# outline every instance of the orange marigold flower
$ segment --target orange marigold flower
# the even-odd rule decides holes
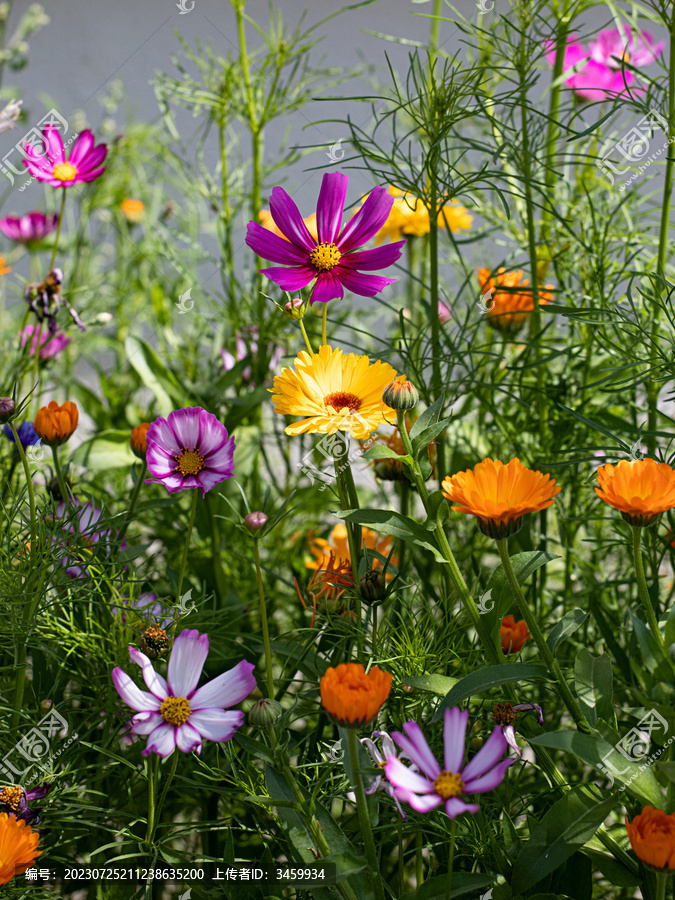
[[[331,557],[335,557],[339,563],[351,566],[351,558],[349,549],[347,527],[342,523],[338,523],[332,530],[329,541],[322,538],[316,538],[312,543],[310,550],[315,559],[305,563],[306,568],[316,570],[325,569]],[[391,549],[394,539],[390,536],[382,536],[376,532],[364,527],[362,531],[362,543],[368,551],[375,551],[386,559]],[[369,555],[369,561],[374,569],[381,566],[380,560]],[[397,556],[392,556],[389,568],[397,564]]]
[[[600,467],[596,473],[599,486],[595,488],[597,494],[603,501],[620,511],[624,520],[631,525],[644,527],[652,524],[660,513],[675,507],[675,472],[671,466],[664,463],[659,463],[649,457],[641,460],[621,460],[616,466],[609,464]]]
[[[39,834],[33,831],[25,821],[7,813],[0,813],[0,884],[7,884],[16,876],[24,873],[43,852],[36,849],[39,842]]]
[[[150,426],[150,423],[145,422],[133,428],[130,440],[130,444],[133,454],[141,459],[145,459],[148,447],[147,444],[147,432]]]
[[[515,334],[523,325],[534,308],[533,290],[522,290],[530,284],[529,279],[523,280],[523,270],[508,272],[501,266],[493,278],[489,268],[479,268],[478,275],[480,290],[486,303],[488,324],[507,334]],[[550,284],[538,290],[540,306],[552,302],[553,296],[550,292],[555,287]]]
[[[390,693],[392,681],[392,674],[385,672],[373,665],[366,675],[363,665],[355,663],[344,663],[328,669],[321,679],[320,688],[322,705],[331,719],[344,727],[357,728],[365,725],[375,718]]]
[[[11,267],[6,265],[6,261],[4,256],[0,255],[0,275],[4,275],[9,273],[13,270]]]
[[[668,815],[663,810],[655,809],[650,805],[646,805],[641,812],[629,823],[627,816],[625,822],[628,835],[632,848],[640,860],[649,865],[659,869],[675,870],[675,813]]]
[[[52,400],[47,407],[42,407],[38,412],[34,421],[34,428],[41,441],[49,446],[58,446],[64,443],[72,436],[78,424],[79,415],[77,407],[73,402],[65,401],[61,406]]]
[[[130,198],[126,198],[120,205],[120,209],[128,222],[131,224],[136,224],[142,220],[145,206],[142,201]]]
[[[473,470],[467,470],[445,478],[442,484],[444,496],[459,505],[451,507],[456,511],[476,516],[482,533],[499,541],[516,533],[522,525],[522,517],[526,514],[543,510],[551,506],[560,489],[550,475],[528,469],[517,457],[506,463],[488,458],[477,464]]]
[[[526,622],[523,620],[516,621],[513,616],[506,616],[503,620],[500,629],[500,634],[502,649],[504,654],[517,653],[522,649],[526,641],[530,639]]]
[[[312,621],[309,627],[313,627],[318,606],[328,613],[340,612],[344,610],[342,599],[345,590],[353,585],[351,561],[338,559],[332,551],[323,566],[316,568],[307,586],[307,593],[313,609]],[[298,595],[303,606],[307,608],[296,579],[295,582]]]

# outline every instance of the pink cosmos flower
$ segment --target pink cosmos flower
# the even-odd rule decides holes
[[[360,738],[361,742],[367,750],[373,761],[380,770],[384,769],[389,758],[407,758],[405,753],[397,753],[392,737],[386,731],[373,731],[372,738]],[[370,795],[382,790],[393,799],[399,813],[404,821],[408,820],[402,808],[394,787],[388,780],[383,770],[381,774],[377,775],[371,784],[364,788],[366,794]],[[356,800],[354,792],[350,792],[346,795],[354,804]],[[381,744],[381,752],[374,741],[379,739]],[[417,772],[417,767],[413,765],[411,771]]]
[[[55,126],[46,126],[42,133],[44,152],[35,148],[29,143],[25,143],[24,150],[27,158],[23,161],[31,175],[39,181],[47,183],[56,188],[64,188],[94,180],[102,174],[106,168],[101,165],[107,154],[107,145],[103,143],[95,146],[93,133],[88,128],[81,132],[75,141],[67,159],[61,135]]]
[[[393,739],[419,769],[419,773],[414,772],[393,756],[386,761],[385,774],[395,789],[396,796],[419,812],[429,812],[444,802],[446,814],[453,819],[463,812],[476,813],[480,805],[464,802],[462,796],[481,793],[494,789],[502,782],[505,770],[516,760],[509,757],[499,762],[509,745],[501,727],[496,727],[484,745],[467,765],[463,766],[468,712],[454,708],[444,710],[444,758],[442,767],[435,758],[418,724],[411,721],[403,724],[406,735],[396,732],[392,732]]]
[[[220,353],[225,373],[234,368],[237,363],[247,358],[250,354],[254,357],[258,351],[258,326],[250,326],[242,332],[235,335],[235,355],[223,348]],[[277,371],[282,358],[282,351],[280,347],[269,344],[267,350],[270,357],[269,371]],[[252,374],[251,366],[246,366],[241,374],[243,381],[250,382]]]
[[[146,458],[149,474],[154,477],[145,480],[145,484],[162,483],[170,493],[199,487],[203,495],[221,482],[233,476],[235,440],[217,418],[200,407],[193,407],[170,412],[167,419],[159,417],[150,425],[146,436],[148,448]]]
[[[343,229],[342,224],[348,181],[348,177],[340,173],[324,174],[317,204],[317,219],[318,241],[312,237],[295,203],[281,187],[275,187],[270,198],[270,209],[273,220],[287,241],[255,222],[248,223],[246,243],[257,255],[282,265],[260,271],[284,290],[291,292],[301,289],[314,282],[311,303],[344,298],[344,288],[360,296],[372,297],[397,280],[363,273],[388,267],[400,258],[404,240],[367,250],[358,250],[379,231],[388,218],[394,199],[384,187],[376,186]]]
[[[8,216],[0,219],[0,230],[9,239],[19,243],[28,244],[34,243],[42,240],[56,229],[59,217],[58,213],[46,214],[39,211],[34,211],[19,217]]]
[[[137,713],[132,719],[131,734],[148,736],[147,746],[141,753],[146,756],[153,752],[164,758],[170,756],[176,748],[185,753],[195,751],[200,755],[203,739],[218,742],[228,741],[244,721],[244,712],[226,709],[242,702],[256,687],[252,664],[244,660],[231,669],[198,688],[198,684],[209,650],[209,638],[195,630],[185,630],[176,638],[168,664],[167,681],[155,671],[150,659],[139,650],[129,646],[130,659],[141,667],[144,681],[150,693],[140,690],[128,674],[117,666],[112,673],[113,683],[123,701]]]
[[[39,331],[38,326],[27,325],[19,334],[22,349],[31,340],[30,354],[34,357],[38,342],[38,330],[40,344],[39,359],[50,359],[56,356],[72,343],[72,339],[61,332],[52,335],[48,332]]]
[[[626,96],[636,80],[635,74],[627,68],[622,68],[622,59],[631,66],[638,68],[652,63],[663,50],[666,42],[655,43],[651,34],[645,31],[634,34],[629,26],[623,24],[622,28],[604,30],[599,33],[597,41],[591,41],[589,51],[580,43],[572,39],[566,45],[562,72],[567,72],[573,68],[578,69],[566,79],[566,85],[573,90],[578,97],[590,101],[602,101],[618,96]],[[547,42],[547,60],[554,65],[556,52],[554,42]]]
[[[445,324],[450,321],[452,317],[451,308],[442,301],[438,301],[438,317],[441,324]]]

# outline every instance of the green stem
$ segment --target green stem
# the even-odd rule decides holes
[[[268,624],[262,574],[260,563],[259,546],[259,539],[254,536],[254,554],[258,592],[259,599],[265,658],[267,686],[268,698],[275,699],[275,691],[271,650]]]
[[[562,11],[558,19],[555,43],[556,52],[552,76],[553,86],[551,86],[546,146],[545,196],[552,201],[555,183],[555,174],[554,169],[557,150],[559,128],[557,119],[563,85],[560,81],[563,71],[565,53],[567,45],[567,36],[569,28],[569,0],[564,0]],[[548,237],[548,224],[550,217],[550,206],[543,209],[542,220],[542,237],[545,241]]]
[[[148,758],[148,807],[146,837],[146,841],[150,843],[154,835],[155,827],[156,794],[156,781],[159,756]]]
[[[503,568],[520,613],[527,624],[529,632],[534,639],[539,651],[555,681],[559,695],[573,718],[577,727],[586,732],[589,730],[577,701],[574,697],[567,683],[556,659],[549,647],[536,619],[526,601],[513,569],[508,552],[508,538],[496,541]]]
[[[337,432],[332,446],[333,450],[337,489],[341,507],[345,510],[358,508],[358,498],[355,498],[355,488],[349,462],[342,462],[343,457],[347,456],[348,446],[348,437],[340,432]],[[346,523],[347,533],[354,586],[355,610],[357,621],[358,642],[359,652],[363,653],[363,636],[362,605],[359,587],[359,571],[361,527]]]
[[[352,765],[353,784],[361,832],[364,844],[371,880],[375,894],[376,900],[385,900],[384,888],[378,862],[366,800],[359,764],[356,732],[354,728],[347,729],[349,751]]]
[[[445,896],[445,900],[450,900],[453,876],[455,845],[457,822],[456,818],[451,820],[450,846],[449,851],[449,855],[448,870],[446,879]]]
[[[665,900],[669,873],[660,872],[656,874],[656,889],[655,900]]]
[[[62,197],[57,229],[53,246],[49,269],[48,271],[52,271],[54,266],[61,232],[66,200],[66,189],[62,188]]]
[[[158,802],[153,817],[153,827],[147,838],[148,842],[152,843],[157,826],[161,819],[161,814],[169,788],[177,768],[179,756],[177,748],[172,755],[171,767],[167,776]],[[159,758],[158,756],[157,773],[159,773]]]
[[[178,621],[178,613],[181,596],[181,592],[187,564],[187,560],[190,542],[196,514],[197,500],[198,498],[197,489],[193,489],[193,496],[188,527],[185,540],[181,562],[176,599],[173,611],[173,616],[172,637],[174,637]]]
[[[298,319],[299,323],[308,351],[310,355],[314,355],[314,352],[308,336],[302,319]]]
[[[31,569],[33,569],[36,551],[37,533],[36,511],[34,489],[30,469],[23,445],[22,444],[12,419],[8,423],[15,441],[15,446],[23,467],[26,481],[26,486],[29,500],[30,516],[30,528],[31,538],[30,561]]]
[[[58,446],[53,446],[51,447],[56,474],[58,483],[65,506],[68,506],[70,499],[70,495],[68,491],[58,454]]]
[[[125,517],[123,524],[118,534],[118,540],[120,547],[122,543],[131,520],[133,516],[144,481],[145,475],[147,471],[147,463],[145,459],[142,462],[141,470],[133,490],[128,510]]]
[[[327,318],[328,304],[324,303],[323,307],[322,318],[322,346],[327,345]]]
[[[423,839],[421,831],[417,830],[415,834],[415,846],[416,844],[415,855],[416,884],[418,891],[424,881],[423,841]]]
[[[633,534],[633,551],[639,596],[645,611],[648,623],[651,631],[660,648],[665,651],[665,643],[659,628],[652,603],[650,599],[645,574],[641,548],[641,528],[638,526],[631,526]]]

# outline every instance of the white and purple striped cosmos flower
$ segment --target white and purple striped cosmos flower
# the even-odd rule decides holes
[[[372,249],[358,250],[378,232],[388,218],[394,199],[385,188],[378,186],[373,189],[361,207],[342,229],[342,222],[349,178],[341,173],[330,173],[323,176],[316,212],[318,240],[313,238],[294,201],[281,187],[273,188],[270,200],[271,218],[285,237],[280,237],[256,222],[248,223],[246,243],[258,256],[282,265],[260,271],[287,292],[297,291],[315,281],[311,297],[311,304],[344,298],[344,288],[359,296],[372,297],[397,280],[367,273],[390,266],[399,259],[405,239]]]
[[[484,745],[467,765],[463,766],[468,712],[454,708],[444,710],[444,748],[443,767],[435,758],[418,724],[414,722],[406,722],[403,726],[406,735],[396,732],[392,733],[392,738],[421,772],[414,772],[393,755],[388,758],[384,772],[395,789],[395,795],[418,812],[429,812],[444,802],[446,814],[452,819],[464,812],[477,813],[480,805],[464,802],[464,795],[483,793],[494,789],[502,782],[506,768],[516,761],[512,758],[501,759],[509,745],[501,727],[495,728]]]
[[[252,664],[244,660],[236,666],[197,689],[198,684],[209,650],[209,638],[195,630],[185,630],[176,638],[168,664],[167,680],[156,672],[149,658],[139,650],[129,646],[130,659],[141,667],[144,681],[150,693],[140,690],[128,674],[118,667],[113,670],[112,677],[115,687],[123,701],[137,713],[132,719],[131,735],[148,735],[147,746],[141,753],[146,756],[153,752],[164,758],[170,756],[176,748],[185,753],[195,751],[201,753],[203,739],[218,742],[228,741],[244,720],[244,712],[228,709],[244,700],[256,686]]]
[[[146,461],[151,478],[145,480],[145,484],[162,483],[170,493],[199,487],[203,495],[221,482],[233,476],[235,440],[217,418],[200,407],[193,407],[171,412],[166,419],[159,417],[148,428]]]
[[[402,808],[394,787],[388,780],[383,770],[389,758],[407,758],[406,753],[398,753],[391,737],[386,731],[373,731],[372,738],[360,738],[361,742],[366,748],[374,763],[382,772],[373,779],[372,783],[364,788],[366,794],[371,795],[381,790],[394,800],[399,813],[405,822],[407,818]],[[355,794],[351,792],[346,795],[352,802],[356,802]],[[378,739],[381,743],[381,752],[374,741]],[[412,765],[411,770],[417,772],[417,767]]]

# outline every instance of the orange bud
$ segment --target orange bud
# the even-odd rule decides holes
[[[72,436],[78,424],[79,415],[77,407],[73,402],[65,401],[61,406],[52,400],[47,407],[43,407],[38,411],[34,423],[34,428],[41,441],[51,447],[58,446],[64,443]]]
[[[320,683],[321,700],[325,710],[333,720],[345,727],[358,728],[372,721],[376,716],[390,693],[392,682],[392,675],[373,665],[366,675],[363,665],[355,663],[343,663],[334,668],[328,668]]]
[[[142,219],[145,207],[143,202],[135,199],[127,198],[120,205],[120,209],[129,223],[134,224],[138,223]]]
[[[134,427],[131,434],[130,443],[131,448],[134,455],[141,459],[145,459],[148,447],[147,446],[147,432],[151,424],[144,421],[141,425]]]

